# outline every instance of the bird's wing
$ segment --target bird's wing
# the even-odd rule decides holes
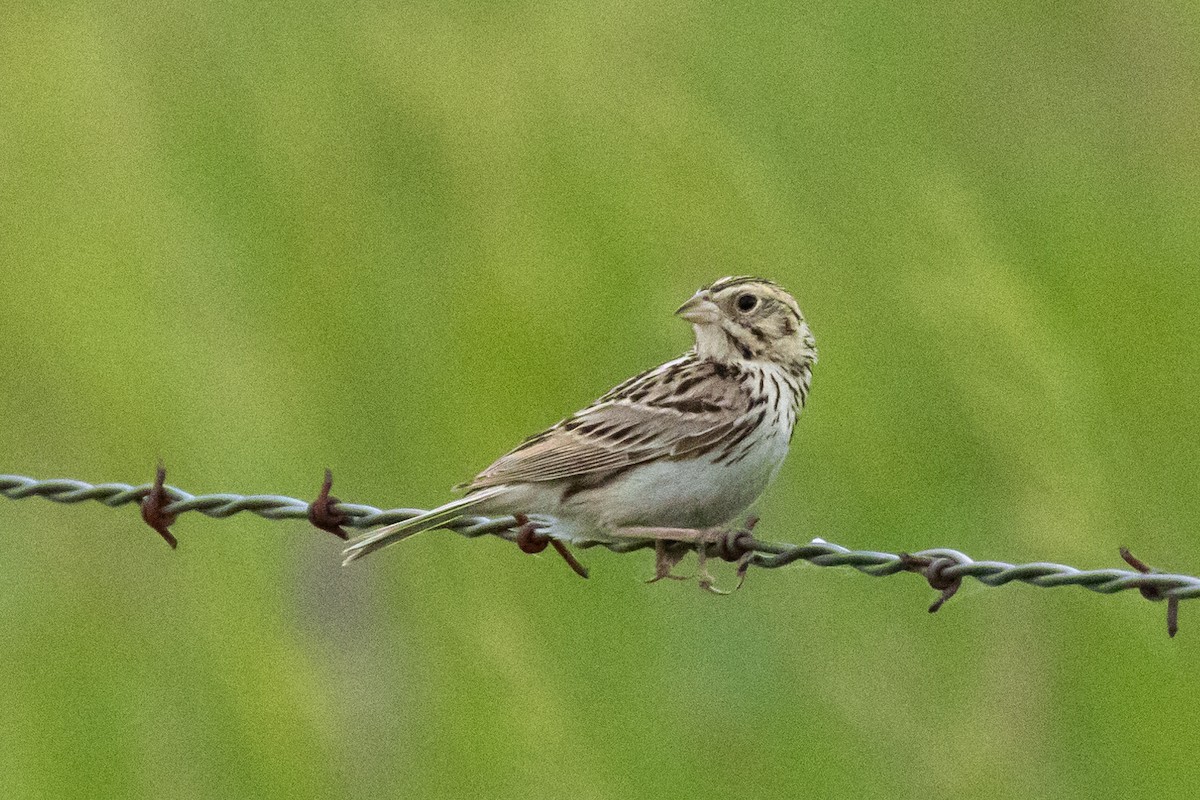
[[[463,487],[470,491],[505,483],[554,481],[602,471],[618,469],[653,460],[697,455],[720,445],[747,424],[748,399],[735,381],[697,368],[686,377],[687,391],[679,391],[679,381],[673,386],[650,383],[650,390],[641,396],[635,391],[611,392],[595,404],[530,439],[491,465]]]

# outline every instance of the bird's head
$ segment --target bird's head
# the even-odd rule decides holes
[[[725,362],[744,360],[775,362],[796,373],[816,362],[817,355],[814,338],[795,299],[780,285],[764,279],[744,276],[723,278],[700,290],[675,312],[692,324],[695,332],[697,354],[702,357]]]

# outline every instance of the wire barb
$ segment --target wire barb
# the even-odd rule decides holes
[[[150,489],[143,497],[140,504],[142,520],[160,535],[172,549],[176,549],[178,544],[176,537],[170,532],[169,527],[175,523],[178,514],[167,512],[167,498],[164,488],[164,484],[166,472],[163,463],[159,462],[154,483]]]
[[[313,526],[323,531],[330,533],[344,541],[349,540],[349,535],[342,527],[348,520],[346,515],[337,511],[334,507],[340,504],[340,500],[330,494],[333,481],[332,471],[327,467],[321,488],[317,497],[308,507],[308,518]]]
[[[928,609],[929,613],[935,613],[950,599],[955,595],[961,586],[962,576],[949,573],[949,569],[955,566],[955,562],[948,558],[933,558],[926,556],[916,556],[903,552],[898,555],[905,570],[923,575],[931,587],[942,593]]]
[[[767,542],[755,539],[750,521],[744,529],[731,532],[723,542],[694,542],[687,549],[705,548],[705,554],[737,562],[739,580],[752,567],[775,569],[802,560],[819,567],[848,566],[876,578],[907,572],[920,573],[941,596],[929,609],[936,612],[968,577],[995,588],[1015,581],[1044,588],[1075,585],[1103,595],[1136,589],[1146,599],[1168,602],[1168,634],[1177,633],[1178,601],[1200,598],[1200,576],[1157,572],[1122,549],[1122,556],[1135,571],[1116,569],[1081,570],[1067,565],[1044,562],[1017,564],[995,561],[976,561],[958,550],[939,548],[900,554],[849,549],[817,538],[805,544]],[[194,496],[166,484],[161,464],[154,483],[137,486],[117,483],[93,484],[67,479],[41,480],[15,475],[0,475],[0,495],[15,500],[38,496],[59,503],[99,502],[111,508],[139,502],[145,520],[173,547],[176,541],[168,529],[179,514],[195,511],[217,519],[248,511],[270,520],[295,519],[310,521],[314,503],[280,495],[211,494]],[[384,510],[372,506],[346,503],[328,495],[333,476],[327,476],[325,512],[346,528],[365,529],[410,519],[425,512],[421,509],[403,508]],[[492,536],[516,542],[518,525],[514,518],[463,517],[445,526],[466,538]],[[610,541],[593,540],[577,543],[580,548],[603,547],[618,554],[656,547],[654,539]]]
[[[1150,585],[1138,585],[1139,592],[1145,599],[1155,602],[1167,600],[1167,628],[1169,637],[1173,638],[1178,631],[1178,620],[1179,598],[1174,596],[1166,596],[1158,586]],[[1136,557],[1125,547],[1120,547],[1119,552],[1123,560],[1143,575],[1157,572]]]

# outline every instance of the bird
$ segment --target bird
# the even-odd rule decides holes
[[[786,457],[797,418],[807,402],[817,353],[815,339],[794,297],[778,283],[753,276],[724,277],[699,290],[674,312],[694,328],[694,346],[683,355],[622,382],[579,411],[527,439],[458,488],[466,495],[410,519],[373,530],[349,542],[343,553],[345,564],[422,532],[443,527],[467,515],[514,516],[518,526],[517,542],[525,552],[541,552],[549,542],[581,576],[588,574],[563,544],[589,541],[654,540],[658,555],[654,580],[671,576],[671,567],[682,558],[678,543],[708,540],[748,509],[773,480]]]

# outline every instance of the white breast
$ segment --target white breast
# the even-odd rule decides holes
[[[792,428],[796,418],[796,397],[780,368],[773,365],[755,365],[763,374],[763,385],[769,397],[762,422],[735,451],[735,458],[721,459],[722,447],[694,459],[664,460],[642,465],[619,477],[602,491],[587,499],[588,507],[576,509],[578,513],[603,527],[646,526],[707,528],[730,522],[750,506],[775,477],[788,451]]]

